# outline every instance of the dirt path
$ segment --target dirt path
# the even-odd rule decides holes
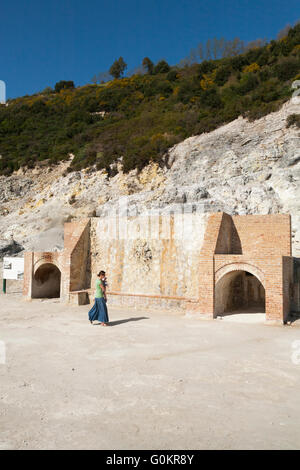
[[[87,320],[88,306],[73,307],[50,301],[23,302],[20,297],[13,295],[0,295],[0,340],[6,343],[6,364],[0,364],[0,449],[155,449],[231,449],[252,448],[291,449],[300,447],[300,366],[291,361],[293,341],[300,340],[300,328],[293,326],[280,327],[261,324],[202,320],[184,317],[177,314],[109,309],[112,327],[91,326]]]

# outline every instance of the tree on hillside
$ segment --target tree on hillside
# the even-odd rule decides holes
[[[278,32],[277,36],[277,40],[279,40],[288,35],[289,30],[293,28],[292,27],[290,24],[288,24]]]
[[[111,78],[109,72],[99,72],[99,73],[95,75],[91,78],[91,82],[94,84],[100,83],[101,84],[102,84],[110,80]]]
[[[192,48],[190,52],[190,56],[189,54],[191,64],[197,63],[197,50],[196,48]]]
[[[195,63],[201,62],[204,60],[208,61],[213,60],[219,59],[227,57],[233,57],[244,52],[246,49],[243,41],[238,38],[234,38],[233,40],[226,40],[222,37],[218,39],[219,38],[214,37],[213,39],[209,39],[204,43],[199,43],[196,49],[191,49],[190,54],[179,62],[179,65],[182,67],[189,66]],[[264,40],[258,40],[254,42],[257,43],[257,47],[264,45]]]
[[[55,92],[57,93],[61,91],[59,90],[66,89],[74,89],[75,87],[74,82],[72,81],[67,81],[61,80],[55,84]]]
[[[267,42],[266,38],[258,38],[258,39],[248,42],[245,47],[245,51],[252,50],[250,49],[260,48],[266,45],[267,43]]]
[[[154,65],[152,61],[147,57],[145,57],[142,62],[142,66],[146,69],[147,73],[151,75],[152,74],[153,74],[154,69]]]
[[[135,75],[144,75],[146,72],[143,66],[141,65],[136,67],[135,67],[131,69],[127,72],[127,77],[131,77]]]
[[[164,60],[160,60],[156,65],[154,69],[154,73],[156,74],[163,73],[168,73],[170,71],[170,67],[166,61]]]
[[[212,58],[212,50],[211,52],[212,46],[211,41],[209,38],[206,43],[206,58],[207,60],[211,60]]]
[[[222,37],[219,39],[215,37],[214,37],[212,41],[212,55],[214,60],[218,59],[223,57],[224,49],[226,40]]]
[[[54,89],[53,91],[52,87],[48,86],[43,90],[42,90],[41,94],[45,94],[49,95],[49,94],[53,93]]]
[[[203,46],[202,43],[199,43],[197,49],[198,55],[201,62],[204,58]]]
[[[127,65],[122,57],[121,57],[113,63],[109,70],[110,75],[114,77],[116,79],[118,79],[123,76],[124,72],[127,67]]]
[[[215,36],[212,41],[212,50],[213,58],[215,61],[218,57],[219,47],[219,41]]]
[[[237,37],[232,40],[225,40],[225,42],[223,52],[223,57],[234,57],[238,55],[243,53],[245,49],[244,42]]]

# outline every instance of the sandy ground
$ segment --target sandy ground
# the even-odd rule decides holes
[[[88,306],[74,307],[63,305],[55,301],[41,301],[25,302],[17,295],[0,295],[0,340],[6,342],[6,364],[0,365],[0,449],[255,449],[300,449],[300,365],[292,362],[293,342],[300,339],[300,329],[296,323],[291,326],[267,326],[258,318],[258,323],[221,320],[203,320],[165,312],[129,311],[113,308],[109,310],[112,327],[91,326],[87,320]]]

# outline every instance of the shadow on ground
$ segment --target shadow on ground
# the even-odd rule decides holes
[[[288,317],[287,322],[287,323],[292,324],[297,322],[297,326],[299,324],[300,326],[300,313],[298,312],[291,312]]]
[[[125,323],[129,322],[142,320],[149,319],[149,317],[130,317],[125,319],[113,321],[109,322],[108,326],[116,326]]]

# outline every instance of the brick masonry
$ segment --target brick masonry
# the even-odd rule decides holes
[[[235,273],[247,272],[255,277],[263,287],[265,295],[265,311],[267,320],[284,323],[288,319],[293,292],[298,292],[293,279],[293,261],[291,249],[291,217],[285,214],[232,216],[221,212],[209,214],[189,214],[184,221],[193,237],[185,237],[182,219],[175,216],[167,217],[159,215],[156,220],[151,216],[147,219],[136,216],[120,221],[110,230],[109,225],[113,220],[97,218],[85,219],[65,224],[64,239],[64,250],[60,252],[37,253],[29,252],[25,253],[24,296],[27,300],[39,295],[40,283],[39,269],[44,265],[43,276],[47,284],[43,291],[51,290],[51,278],[47,279],[47,265],[54,264],[61,274],[60,283],[60,299],[67,302],[85,303],[92,300],[96,274],[101,269],[107,271],[109,283],[109,301],[114,304],[136,307],[146,307],[186,311],[200,314],[213,318],[217,315],[216,306],[216,290],[224,285],[225,276],[235,277]],[[157,226],[156,236],[150,236],[146,229]]]

